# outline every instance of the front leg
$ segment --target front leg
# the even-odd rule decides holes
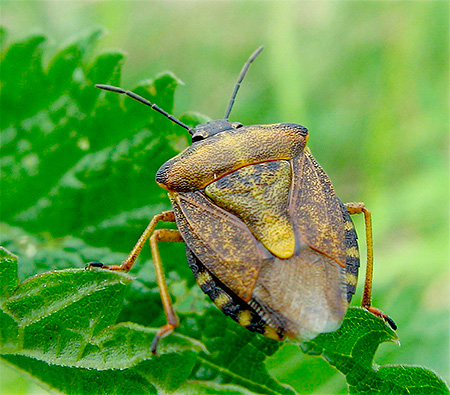
[[[178,318],[174,310],[163,272],[162,262],[160,257],[158,245],[159,242],[184,242],[183,238],[178,230],[168,229],[155,229],[156,225],[161,221],[170,222],[175,222],[175,217],[173,211],[167,211],[154,216],[125,261],[120,265],[105,265],[99,262],[92,262],[88,264],[87,268],[97,267],[99,268],[118,271],[129,271],[140,253],[146,241],[150,238],[150,244],[154,266],[162,303],[167,320],[167,324],[160,328],[155,337],[152,343],[151,350],[156,355],[157,346],[161,338],[170,334],[179,324]]]
[[[138,240],[136,244],[133,249],[125,260],[121,265],[106,265],[100,262],[91,262],[87,264],[87,269],[94,267],[118,271],[123,271],[128,272],[132,267],[137,258],[142,250],[145,243],[149,238],[152,234],[159,221],[170,222],[175,222],[175,216],[173,211],[165,211],[161,213],[154,216]]]

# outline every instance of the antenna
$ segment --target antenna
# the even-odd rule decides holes
[[[125,90],[121,88],[108,85],[96,84],[95,87],[104,90],[126,95],[150,107],[163,115],[175,123],[189,131],[190,134],[192,134],[192,128],[182,122],[176,118],[172,115],[168,113],[158,106],[154,104],[142,97],[138,95],[133,92]]]
[[[246,63],[244,65],[240,73],[238,80],[236,84],[226,111],[224,118],[226,120],[228,120],[229,115],[233,106],[237,93],[244,78],[248,70],[250,65],[262,51],[265,48],[261,45],[250,57]]]

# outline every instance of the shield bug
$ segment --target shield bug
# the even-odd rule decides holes
[[[246,126],[228,120],[238,89],[251,64],[264,48],[260,47],[250,57],[241,71],[223,119],[205,123],[192,128],[135,93],[107,85],[96,85],[98,88],[126,95],[152,108],[188,131],[192,136],[192,144],[182,152],[162,165],[156,175],[156,182],[168,192],[173,208],[154,217],[125,261],[120,265],[107,266],[97,262],[89,265],[112,270],[129,271],[145,243],[149,239],[163,306],[168,323],[160,329],[153,342],[152,349],[156,351],[158,340],[172,332],[178,323],[165,282],[158,246],[158,242],[185,242],[188,262],[199,286],[223,312],[248,329],[277,340],[286,338],[308,340],[320,333],[336,331],[340,326],[356,288],[359,263],[357,236],[350,215],[363,213],[365,218],[367,249],[367,269],[362,306],[385,320],[395,329],[395,323],[379,310],[371,306],[371,293],[373,257],[370,213],[362,203],[343,204],[336,194],[328,177],[306,146],[309,134],[304,126],[291,123]],[[154,229],[159,221],[176,222],[178,230]]]

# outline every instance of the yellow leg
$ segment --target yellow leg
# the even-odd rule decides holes
[[[394,321],[380,310],[371,306],[371,300],[373,276],[373,245],[372,228],[371,213],[362,202],[353,202],[351,203],[346,203],[345,206],[350,215],[363,213],[365,221],[366,245],[367,254],[366,275],[362,300],[362,307],[383,319],[395,330],[397,326]]]
[[[363,297],[362,298],[362,307],[367,309],[371,307],[371,295],[372,291],[373,271],[373,245],[372,230],[371,215],[370,211],[366,208],[362,202],[358,202],[356,203],[346,203],[345,205],[350,215],[363,213],[365,221],[366,243],[367,257],[366,274]]]
[[[128,256],[125,260],[121,265],[105,265],[101,263],[97,262],[92,262],[88,264],[87,268],[96,267],[100,267],[105,269],[119,271],[123,271],[128,272],[132,267],[135,261],[139,255],[142,249],[146,242],[152,234],[156,226],[160,221],[169,222],[175,222],[175,217],[173,211],[166,211],[161,213],[154,216],[147,227],[142,234],[134,247]]]
[[[166,284],[157,242],[184,242],[183,238],[178,230],[164,229],[159,229],[154,231],[150,239],[150,243],[155,270],[158,285],[160,292],[161,299],[167,320],[167,324],[160,328],[153,340],[151,350],[155,355],[159,340],[163,337],[168,335],[179,325],[179,321],[174,311],[171,299]]]
[[[171,222],[175,222],[175,217],[173,211],[167,211],[154,216],[129,255],[121,265],[107,265],[97,262],[92,262],[88,264],[87,268],[96,267],[118,271],[129,271],[132,267],[147,240],[150,238],[150,244],[155,270],[158,285],[163,306],[167,321],[167,324],[160,328],[153,340],[151,350],[155,355],[159,340],[163,337],[170,334],[174,328],[178,326],[179,322],[174,310],[165,280],[160,256],[158,246],[158,242],[184,242],[183,238],[178,230],[166,229],[160,229],[154,230],[159,221]]]

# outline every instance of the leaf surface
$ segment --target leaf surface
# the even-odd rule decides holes
[[[362,308],[350,308],[340,329],[333,333],[320,335],[311,341],[301,345],[304,352],[311,355],[320,355],[345,375],[349,388],[350,394],[449,394],[448,386],[433,372],[425,368],[405,365],[387,366],[377,366],[373,361],[379,345],[384,342],[398,342],[397,334],[381,320]]]

